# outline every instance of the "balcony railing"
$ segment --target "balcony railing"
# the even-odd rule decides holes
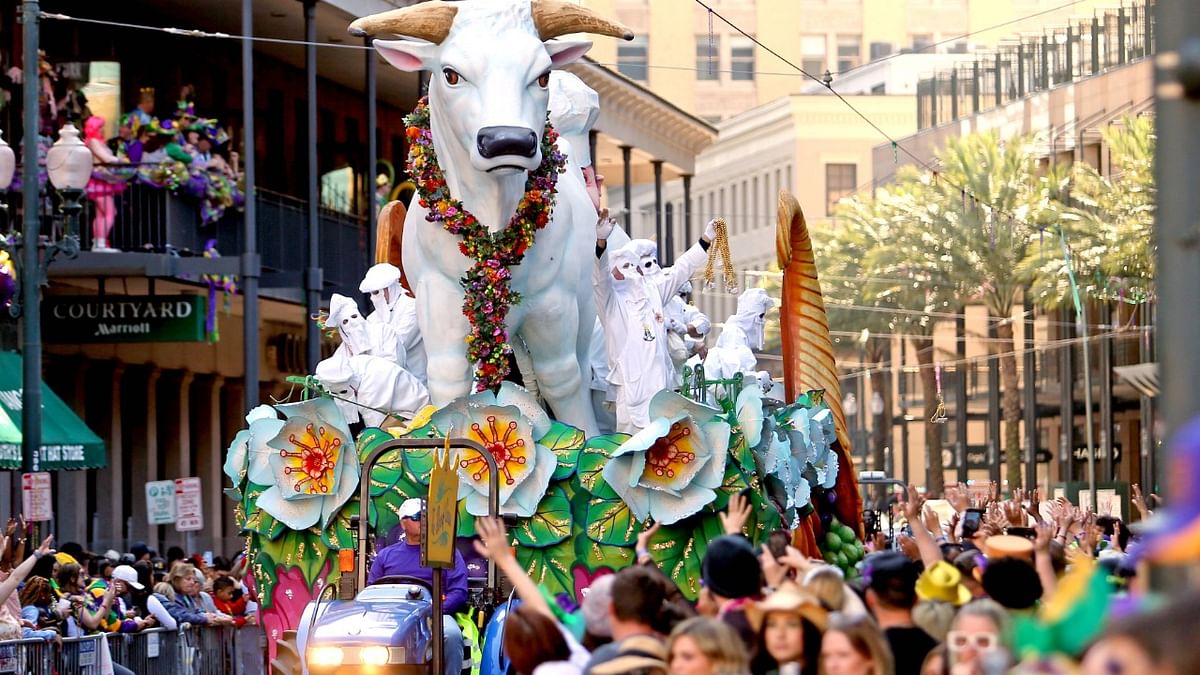
[[[231,208],[215,223],[204,225],[198,202],[157,187],[132,183],[114,198],[115,218],[110,235],[110,246],[123,253],[157,254],[161,257],[203,257],[211,241],[216,252],[227,258],[239,256],[244,248],[244,212]],[[307,203],[299,199],[259,189],[257,193],[257,240],[263,271],[261,287],[266,295],[302,302],[302,282],[308,247]],[[357,287],[369,264],[367,224],[363,218],[322,208],[319,212],[320,262],[324,278],[323,298],[327,299],[333,292],[356,297]],[[64,224],[56,200],[52,206],[43,194],[41,237],[52,242],[63,236]],[[7,236],[20,231],[22,207],[20,193],[8,193],[8,217],[0,226],[0,234]],[[81,249],[89,252],[94,242],[92,227],[95,209],[93,202],[85,201],[79,224]],[[100,265],[99,274],[103,275],[104,260],[111,259],[112,275],[127,275],[129,256],[112,255],[87,257],[89,269]],[[60,260],[50,267],[50,274],[66,273],[72,262]]]
[[[1155,52],[1154,0],[1133,0],[1117,8],[1100,11],[1093,18],[1073,20],[1066,25],[1049,29],[1039,36],[1023,36],[989,51],[981,51],[974,61],[965,62],[917,81],[918,130],[930,128],[1000,106],[1035,92],[1042,91],[1147,57]]]

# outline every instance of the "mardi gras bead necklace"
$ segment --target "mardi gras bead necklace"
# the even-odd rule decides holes
[[[426,221],[440,224],[448,233],[460,236],[459,251],[474,262],[460,280],[465,292],[463,310],[471,325],[471,333],[466,337],[468,357],[473,364],[477,391],[498,387],[509,372],[508,356],[512,351],[505,322],[510,307],[520,302],[520,294],[511,289],[511,267],[520,264],[534,242],[536,231],[549,224],[556,198],[555,189],[558,177],[565,169],[565,156],[556,149],[557,134],[547,120],[541,142],[542,163],[528,174],[524,195],[507,227],[493,234],[451,195],[433,145],[428,99],[422,98],[414,111],[405,118],[407,138],[410,144],[407,171],[415,179],[420,205],[427,209]]]
[[[715,227],[715,233],[714,238],[710,245],[703,278],[705,290],[714,290],[716,286],[714,269],[717,258],[721,259],[725,292],[730,293],[738,293],[738,287],[736,273],[729,249],[727,223],[723,218],[717,218],[714,223]]]

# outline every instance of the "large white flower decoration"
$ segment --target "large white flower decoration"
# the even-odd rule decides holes
[[[285,417],[276,435],[266,443],[270,480],[263,483],[271,486],[258,497],[255,505],[293,530],[302,530],[318,524],[325,528],[344,503],[351,498],[357,489],[360,469],[353,439],[342,414],[331,398],[318,398],[298,403],[277,406]],[[264,473],[255,456],[262,450],[253,445],[255,435],[252,423],[250,452],[251,480],[255,473]]]
[[[272,476],[268,458],[274,452],[266,445],[277,435],[284,425],[274,408],[268,405],[260,405],[249,412],[246,417],[247,428],[238,432],[229,447],[223,469],[235,486],[240,488],[244,480],[248,478],[250,482],[260,485],[272,485]]]
[[[495,394],[488,390],[455,400],[434,415],[431,421],[444,434],[469,438],[483,446],[495,460],[499,471],[500,513],[526,517],[533,516],[546,491],[557,464],[557,458],[554,452],[539,442],[551,430],[551,419],[527,390],[506,381]],[[480,517],[488,514],[489,466],[476,450],[460,453],[458,465],[460,479],[458,499],[464,499],[467,512]]]
[[[721,411],[695,402],[671,391],[660,391],[649,404],[650,424],[620,446],[602,470],[604,479],[624,501],[639,520],[651,518],[663,524],[671,524],[695,513],[713,500],[724,476],[730,432],[730,425],[720,418]]]

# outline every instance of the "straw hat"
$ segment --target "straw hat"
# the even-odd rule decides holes
[[[589,671],[595,675],[617,675],[640,669],[659,669],[664,671],[668,669],[668,655],[666,647],[662,641],[648,635],[636,635],[625,639],[621,642],[617,657],[592,667]]]
[[[1020,558],[1032,561],[1034,551],[1033,542],[1025,538],[1011,535],[996,535],[987,538],[985,542],[986,557],[990,560],[1011,557]]]
[[[814,596],[802,590],[798,585],[789,582],[778,589],[764,600],[747,605],[744,610],[749,621],[756,631],[761,631],[766,615],[771,612],[789,612],[794,613],[814,624],[819,630],[824,631],[828,621],[828,613]]]
[[[970,601],[972,597],[971,591],[961,584],[962,576],[958,569],[944,561],[940,561],[923,572],[916,582],[915,589],[918,596],[921,600],[944,602],[956,606],[960,606]]]

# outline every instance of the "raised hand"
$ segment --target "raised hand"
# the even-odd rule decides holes
[[[475,550],[482,556],[494,561],[500,561],[512,555],[512,550],[509,544],[504,525],[500,518],[482,517],[475,520],[475,527],[479,537],[474,543]]]
[[[942,530],[939,516],[932,508],[925,506],[923,510],[923,518],[925,526],[928,531],[936,536],[941,534]]]
[[[654,522],[652,525],[644,529],[637,535],[636,544],[636,550],[640,556],[644,551],[648,555],[650,539],[658,532],[661,526],[660,522]]]
[[[916,487],[909,484],[906,488],[906,498],[903,504],[903,514],[910,524],[920,523],[921,514],[924,501],[917,491]]]
[[[42,542],[36,552],[39,558],[45,555],[54,553],[52,546],[54,535],[50,533]]]
[[[1036,530],[1036,537],[1034,541],[1035,552],[1039,554],[1048,554],[1049,550],[1050,544],[1054,536],[1055,528],[1052,524],[1046,523],[1040,523],[1035,526]]]
[[[1152,515],[1152,511],[1148,507],[1139,484],[1135,483],[1132,485],[1133,503],[1139,514],[1139,518],[1143,520],[1147,519]]]
[[[716,219],[712,219],[706,224],[703,235],[703,239],[708,242],[712,242],[715,238],[716,234]]]
[[[740,494],[734,494],[730,499],[726,511],[718,515],[726,534],[742,534],[744,526],[752,512],[752,506],[747,498]]]
[[[596,224],[596,236],[597,240],[604,241],[611,235],[616,225],[616,221],[609,217],[608,209],[602,209]]]
[[[780,585],[787,575],[788,568],[781,564],[774,556],[767,545],[763,544],[760,559],[762,569],[765,582],[769,587],[774,588]]]
[[[900,550],[908,557],[913,560],[921,560],[920,550],[915,540],[911,537],[901,533],[898,537],[898,542]]]
[[[1014,500],[1002,503],[1002,511],[1009,527],[1023,527],[1027,524],[1024,510],[1020,501]]]

